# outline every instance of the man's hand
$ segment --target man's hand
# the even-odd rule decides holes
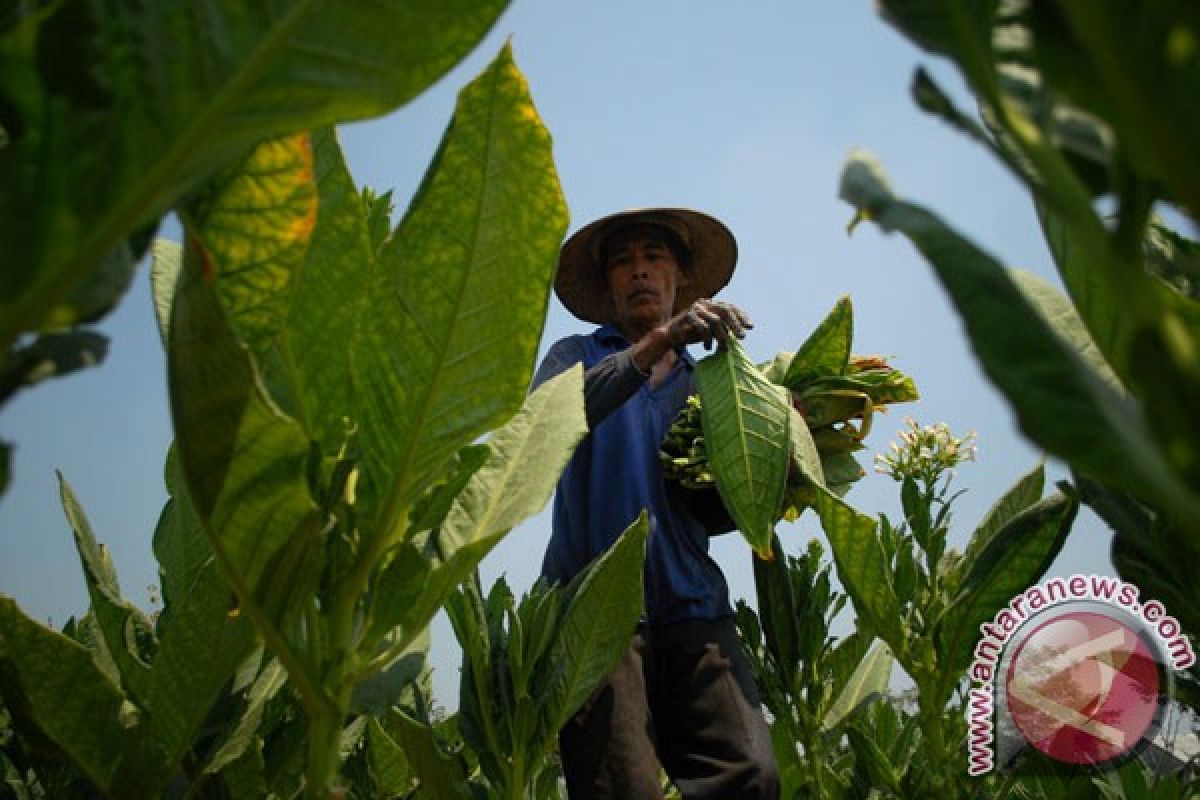
[[[665,324],[667,341],[673,349],[689,344],[703,342],[707,350],[711,349],[714,341],[723,343],[730,334],[743,339],[747,330],[754,326],[744,311],[729,303],[702,298],[697,300]]]

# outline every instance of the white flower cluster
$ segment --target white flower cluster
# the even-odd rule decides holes
[[[967,461],[974,461],[976,455],[975,432],[971,431],[960,437],[953,436],[947,424],[942,422],[923,427],[911,417],[905,417],[906,429],[899,431],[899,442],[890,443],[888,452],[876,455],[873,460],[876,473],[885,474],[900,482],[909,477],[932,483],[942,474]]]

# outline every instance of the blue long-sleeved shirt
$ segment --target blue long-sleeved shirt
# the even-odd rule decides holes
[[[534,377],[535,386],[581,361],[585,370],[585,402],[590,433],[580,444],[559,481],[553,505],[552,532],[541,571],[551,582],[566,582],[603,551],[646,509],[650,525],[644,584],[647,621],[654,625],[692,619],[709,619],[731,614],[727,585],[719,567],[709,555],[709,536],[731,530],[733,524],[715,492],[686,491],[664,483],[657,454],[674,418],[695,389],[692,358],[684,351],[664,384],[653,389],[631,361],[630,342],[614,327],[605,325],[589,335],[570,336],[554,343]]]

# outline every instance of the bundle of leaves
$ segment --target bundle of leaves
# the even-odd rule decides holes
[[[760,380],[789,390],[791,403],[810,434],[821,468],[819,482],[839,496],[866,473],[853,454],[863,448],[874,413],[892,403],[915,401],[919,396],[911,378],[889,365],[883,357],[851,355],[852,307],[849,296],[841,298],[831,312],[795,353],[781,353],[771,361],[760,365],[739,365],[739,369],[755,369]],[[705,396],[725,391],[730,385],[718,388],[700,378],[700,392],[690,397],[674,422],[659,452],[665,477],[690,490],[719,489],[719,471],[710,463],[704,420]],[[794,520],[804,507],[811,504],[804,484],[784,491],[784,501],[774,518]],[[742,405],[722,402],[725,398],[718,398],[720,423],[727,417],[742,418]],[[796,433],[777,430],[784,444]],[[789,471],[811,480],[814,476],[805,476],[802,468]],[[793,443],[792,458],[798,461],[802,458]]]

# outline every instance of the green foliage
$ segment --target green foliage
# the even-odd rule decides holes
[[[754,561],[758,614],[740,600],[737,610],[738,627],[764,702],[770,712],[773,749],[781,773],[782,797],[850,797],[845,776],[848,756],[840,742],[847,722],[867,703],[886,691],[893,661],[889,649],[881,644],[869,649],[872,638],[858,631],[836,643],[829,629],[847,601],[847,596],[832,589],[828,565],[817,540],[810,541],[807,551],[800,556]]]
[[[177,201],[186,242],[155,246],[154,293],[164,343],[177,442],[167,473],[173,496],[155,537],[167,606],[156,625],[120,597],[112,570],[67,489],[63,502],[77,535],[93,606],[81,645],[24,619],[10,602],[3,650],[4,697],[27,741],[50,740],[64,763],[113,796],[156,796],[181,768],[190,792],[290,796],[304,783],[312,797],[328,796],[344,761],[347,782],[377,767],[388,785],[400,779],[387,748],[403,731],[371,728],[361,710],[383,719],[419,660],[429,620],[504,534],[544,505],[569,454],[585,432],[581,370],[571,370],[526,396],[567,214],[550,156],[550,143],[507,48],[464,92],[436,158],[398,228],[391,230],[389,198],[355,188],[331,130],[295,134],[246,147],[261,131],[252,125],[220,157],[228,163]],[[413,93],[449,63],[495,12],[482,7],[435,31],[442,7],[433,15],[409,9],[422,42],[408,54]],[[273,46],[338,59],[335,38],[354,34],[347,19],[325,32],[299,3],[288,22],[306,33],[293,43],[280,28]],[[345,80],[370,63],[379,30],[347,59]],[[240,106],[212,105],[221,125],[236,129]],[[78,705],[65,705],[48,692],[78,682]],[[353,90],[334,96],[337,108],[367,108]],[[187,166],[189,183],[216,165],[215,149],[204,163]],[[39,686],[31,676],[56,665],[62,671]],[[273,69],[274,50],[258,53],[260,69]],[[255,634],[262,637],[270,657],[254,656]],[[302,101],[287,119],[306,120]]]
[[[27,618],[8,597],[0,601],[6,619],[0,644],[0,693],[13,713],[13,724],[30,756],[35,782],[46,791],[57,773],[73,774],[107,796],[158,797],[185,761],[202,757],[205,720],[227,691],[238,667],[256,651],[253,629],[243,620],[229,617],[229,594],[211,562],[203,536],[185,497],[174,496],[165,508],[154,539],[162,570],[167,576],[164,610],[151,620],[121,596],[114,568],[68,485],[62,481],[62,503],[75,538],[91,600],[91,612],[61,635]]]
[[[115,301],[149,238],[130,236],[171,207],[199,178],[263,139],[298,130],[384,113],[407,102],[461,59],[484,35],[504,7],[502,3],[385,3],[348,11],[339,4],[302,0],[249,11],[240,4],[215,0],[196,6],[141,5],[121,0],[98,0],[41,7],[21,5],[0,39],[5,142],[0,164],[5,190],[0,213],[4,251],[11,256],[3,276],[0,338],[6,350],[18,334],[88,320]],[[38,209],[36,225],[26,224],[28,209]],[[102,279],[107,274],[124,274],[124,280]]]
[[[241,158],[260,141],[297,131],[385,113],[408,102],[465,56],[491,27],[507,3],[393,0],[350,9],[329,0],[291,0],[262,7],[226,0],[177,5],[111,0],[18,4],[8,9],[0,41],[0,236],[6,258],[0,279],[0,403],[17,387],[99,362],[108,340],[87,327],[110,311],[126,291],[162,217],[169,209],[181,210],[187,194],[212,173]]]
[[[946,546],[956,494],[951,492],[953,468],[974,454],[942,425],[922,428],[913,423],[900,434],[905,446],[893,445],[888,472],[899,484],[904,520],[896,524],[883,515],[876,519],[860,513],[826,490],[815,493],[815,503],[845,595],[832,591],[820,548],[814,541],[802,557],[779,563],[755,561],[759,614],[739,605],[739,623],[766,705],[772,711],[775,749],[788,797],[970,797],[999,791],[999,778],[968,782],[965,777],[965,722],[955,691],[961,688],[980,624],[992,618],[1016,594],[1040,578],[1062,546],[1079,504],[1071,494],[1061,492],[1042,499],[1044,475],[1040,464],[1003,495],[974,530],[962,555]],[[890,702],[869,702],[886,692],[893,656],[915,684],[915,714]],[[855,632],[838,642],[830,634],[831,622],[849,598],[856,613]],[[867,652],[875,637],[882,642]]]
[[[917,103],[986,147],[1029,189],[1069,301],[1043,282],[1005,268],[926,210],[897,198],[869,157],[853,156],[843,175],[842,194],[866,218],[909,237],[930,263],[958,310],[984,371],[1012,404],[1022,429],[1034,442],[1063,459],[1093,488],[1083,494],[1114,527],[1113,559],[1122,576],[1170,603],[1186,631],[1200,628],[1199,586],[1180,566],[1200,559],[1200,435],[1191,411],[1200,399],[1200,310],[1194,290],[1196,243],[1167,227],[1154,210],[1169,204],[1200,220],[1200,159],[1193,145],[1200,123],[1189,93],[1200,85],[1200,59],[1196,58],[1197,11],[1185,0],[1149,4],[1045,2],[978,3],[972,8],[939,0],[882,2],[884,17],[918,45],[956,64],[979,103],[981,123],[958,109],[923,69],[916,73],[912,90]],[[1095,199],[1109,197],[1112,217],[1101,215]],[[1140,509],[1116,518],[1117,509]]]
[[[310,721],[310,783],[326,786],[336,769],[336,737],[356,686],[382,670],[413,642],[454,588],[510,528],[543,506],[567,457],[585,430],[578,369],[525,398],[566,216],[551,161],[548,137],[534,110],[507,48],[464,92],[437,157],[399,227],[385,238],[379,231],[380,205],[353,185],[331,132],[266,142],[191,196],[183,211],[187,241],[178,267],[169,248],[159,248],[156,295],[174,294],[165,328],[171,395],[182,471],[225,578],[234,586],[239,605],[287,669]],[[486,445],[471,444],[479,435],[511,419]]]
[[[517,603],[503,577],[484,596],[475,577],[453,596],[446,607],[463,653],[458,727],[464,748],[456,749],[429,724],[399,711],[400,740],[421,786],[438,798],[482,797],[545,800],[558,797],[558,764],[551,758],[559,731],[624,655],[643,609],[641,592],[630,589],[640,586],[648,525],[644,513],[614,544],[565,587],[550,587],[540,583]],[[478,760],[479,775],[471,775],[468,754]]]

